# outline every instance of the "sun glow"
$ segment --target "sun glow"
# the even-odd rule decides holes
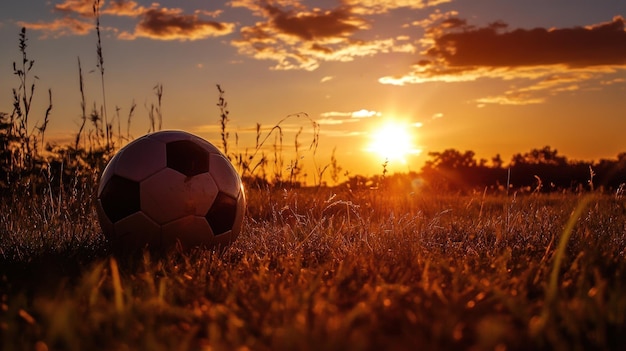
[[[412,125],[389,121],[371,134],[371,142],[366,150],[377,154],[386,160],[393,161],[400,161],[403,163],[407,163],[407,156],[414,154],[419,154],[421,151],[414,146],[414,134],[411,129],[419,126],[417,125]]]

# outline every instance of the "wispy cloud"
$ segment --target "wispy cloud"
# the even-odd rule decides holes
[[[354,112],[352,112],[351,117],[354,118],[367,118],[371,117],[380,116],[382,115],[381,112],[368,110],[366,109],[362,109]]]
[[[87,20],[69,17],[62,17],[49,22],[28,22],[18,21],[17,24],[28,29],[41,32],[41,38],[56,37],[75,35],[87,35],[94,29],[94,25],[93,21],[87,21]]]
[[[516,104],[544,102],[533,93],[547,91],[552,94],[579,89],[581,83],[618,70],[626,69],[626,40],[625,21],[623,17],[617,16],[611,21],[583,27],[561,28],[509,29],[505,22],[496,22],[484,27],[474,27],[465,20],[457,17],[441,16],[440,21],[428,29],[428,36],[422,43],[427,46],[421,54],[423,58],[411,67],[410,73],[400,76],[387,76],[379,79],[380,83],[400,85],[439,81],[452,82],[473,81],[479,78],[494,78],[506,80],[519,78],[533,80],[528,86],[511,90],[500,96],[481,99],[480,103]]]
[[[547,97],[556,95],[565,92],[573,92],[581,89],[581,84],[596,77],[598,72],[579,70],[574,71],[562,72],[551,74],[546,74],[539,79],[534,79],[533,82],[524,86],[510,89],[499,95],[481,98],[476,100],[479,105],[486,104],[515,105],[540,104],[547,101]]]
[[[94,0],[66,0],[59,4],[54,5],[54,9],[56,12],[63,13],[69,15],[78,15],[84,17],[93,17]]]
[[[528,94],[505,94],[507,95],[492,96],[488,97],[480,98],[475,101],[480,108],[487,104],[510,105],[526,105],[543,103],[546,99],[543,97],[533,97]]]
[[[334,118],[320,118],[322,119],[317,119],[316,122],[320,125],[341,125],[350,122],[356,122],[357,120],[346,119]]]
[[[377,111],[370,110],[364,109],[350,112],[341,112],[335,111],[325,112],[320,115],[323,117],[331,117],[352,118],[357,118],[355,119],[373,117],[382,115],[382,113]]]
[[[396,9],[403,8],[415,10],[438,5],[450,2],[453,0],[374,0],[344,0],[343,3],[354,8],[354,13],[365,14],[383,14]]]
[[[101,10],[103,14],[107,14],[117,16],[125,16],[136,17],[142,15],[146,10],[146,8],[138,4],[137,2],[129,0],[114,0],[109,2],[109,5],[105,8]]]
[[[361,120],[373,117],[378,117],[383,116],[381,112],[364,109],[350,112],[329,111],[320,114],[321,118],[316,120],[317,123],[321,125],[339,125],[347,123],[353,123],[358,122]]]
[[[615,78],[613,79],[605,80],[601,81],[601,84],[604,85],[610,85],[617,84],[626,83],[626,78]]]
[[[320,114],[321,117],[326,118],[349,118],[352,116],[352,112],[343,112],[331,111],[329,112],[325,112]]]

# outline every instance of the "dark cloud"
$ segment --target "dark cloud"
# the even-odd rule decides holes
[[[273,27],[279,32],[295,36],[303,40],[309,40],[348,36],[356,31],[365,27],[366,25],[364,20],[351,14],[347,8],[340,8],[328,11],[321,11],[319,10],[306,13],[298,12],[291,10],[286,11],[274,6],[266,6],[265,9],[268,14]]]
[[[599,24],[594,26],[557,29],[536,28],[532,29],[517,29],[510,31],[505,31],[508,27],[504,22],[498,22],[483,28],[471,28],[462,20],[448,20],[443,24],[457,30],[437,37],[433,47],[426,51],[426,55],[441,61],[451,67],[483,66],[494,67],[510,67],[552,65],[561,64],[570,67],[584,67],[602,65],[626,65],[626,34],[624,17],[615,17],[611,22]]]
[[[408,73],[402,76],[387,76],[379,79],[380,83],[399,85],[438,81],[453,82],[472,81],[482,78],[492,78],[505,80],[522,79],[529,81],[527,85],[519,84],[499,95],[478,99],[476,103],[519,104],[543,103],[547,96],[584,89],[592,81],[626,68],[626,21],[620,15],[608,22],[584,27],[560,28],[510,29],[506,23],[499,21],[483,27],[470,26],[465,19],[443,16],[435,24],[427,22],[427,37],[422,41],[425,46],[417,63],[413,65]]]
[[[155,8],[151,8],[142,13],[140,17],[141,19],[135,29],[135,33],[123,35],[123,38],[128,39],[139,37],[145,37],[162,40],[193,40],[202,39],[213,36],[219,36],[231,33],[234,28],[234,24],[203,20],[196,15],[183,15],[181,10],[177,9]]]
[[[145,11],[144,7],[139,5],[136,1],[128,0],[111,0],[108,5],[104,10],[105,15],[106,14],[118,16],[129,16],[133,17],[137,16],[141,14]]]

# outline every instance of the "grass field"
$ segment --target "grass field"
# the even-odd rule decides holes
[[[109,253],[92,208],[92,192],[87,185],[68,193],[29,196],[23,193],[2,201],[0,215],[0,350],[459,350],[618,350],[626,341],[626,199],[621,196],[592,194],[512,195],[447,195],[385,192],[381,189],[355,192],[336,188],[280,190],[248,189],[249,206],[244,230],[234,245],[221,255],[210,251],[174,252],[166,256],[115,257]]]

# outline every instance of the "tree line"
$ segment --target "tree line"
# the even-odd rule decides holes
[[[511,160],[506,166],[499,153],[490,160],[478,159],[473,151],[461,151],[454,149],[449,149],[439,152],[429,152],[429,158],[419,172],[411,172],[407,174],[379,175],[368,178],[357,176],[350,177],[343,185],[351,188],[376,187],[384,187],[408,190],[418,188],[439,191],[461,192],[488,189],[508,192],[508,190],[533,192],[574,191],[624,191],[626,184],[626,152],[619,153],[615,159],[603,159],[596,161],[580,161],[570,160],[548,145],[525,153],[518,153],[512,156]]]

